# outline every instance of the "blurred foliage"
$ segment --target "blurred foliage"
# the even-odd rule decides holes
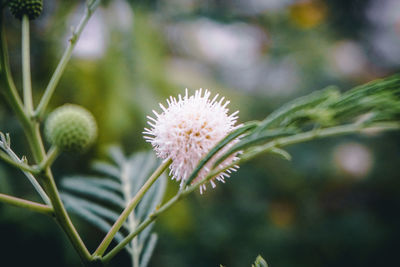
[[[344,91],[358,84],[398,72],[400,68],[398,26],[400,16],[395,0],[340,0],[313,1],[169,0],[108,0],[92,19],[58,87],[50,109],[68,102],[80,104],[92,111],[98,120],[100,139],[95,148],[83,156],[65,154],[55,163],[56,177],[89,172],[89,162],[95,157],[104,157],[109,144],[120,143],[126,153],[151,148],[144,141],[141,133],[146,122],[146,116],[170,95],[181,93],[186,86],[192,90],[205,87],[231,100],[230,110],[240,110],[240,121],[261,119],[285,102],[332,84]],[[398,173],[400,146],[399,133],[372,133],[316,141],[288,148],[294,159],[290,163],[270,154],[248,162],[227,182],[201,196],[197,193],[172,209],[158,221],[155,229],[159,234],[159,242],[149,266],[250,266],[256,255],[262,254],[271,266],[358,266],[395,265],[400,236],[399,230],[400,184]],[[0,204],[1,255],[4,266],[55,266],[78,266],[78,258],[66,238],[50,219]],[[63,51],[71,27],[79,19],[84,1],[45,1],[44,12],[40,19],[32,23],[32,69],[36,104]],[[18,196],[37,198],[22,175],[0,162],[0,191]],[[11,133],[14,149],[21,155],[26,153],[26,142],[19,124],[4,101],[0,97],[0,131]],[[19,89],[21,84],[20,43],[20,24],[7,13],[7,33],[12,70]],[[104,234],[74,216],[74,222],[79,222],[78,229],[92,250]],[[361,155],[338,149],[349,144],[357,144],[363,148]],[[121,254],[116,260],[116,266],[129,264],[129,255]],[[172,195],[179,186],[170,180],[166,195]],[[46,263],[41,255],[46,249],[53,252]],[[362,172],[348,168],[348,164],[362,168]],[[360,161],[366,153],[372,162]],[[386,9],[391,15],[380,15]]]

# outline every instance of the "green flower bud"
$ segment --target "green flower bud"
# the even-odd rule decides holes
[[[97,126],[94,118],[90,112],[80,106],[71,104],[66,104],[60,107],[59,107],[52,112],[47,119],[45,125],[45,134],[48,141],[60,149],[64,151],[77,152],[81,152],[88,148],[92,144],[93,144],[97,136]]]
[[[10,10],[14,17],[21,20],[23,15],[27,15],[29,18],[31,20],[35,19],[41,14],[43,2],[42,0],[10,0],[9,2],[9,6]]]

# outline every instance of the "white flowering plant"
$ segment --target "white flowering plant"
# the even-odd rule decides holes
[[[40,14],[42,0],[11,0],[1,2],[0,22],[1,26],[0,58],[1,92],[19,120],[28,141],[31,155],[19,156],[12,150],[11,135],[0,132],[0,160],[22,171],[42,199],[41,203],[0,193],[0,202],[53,217],[63,230],[85,266],[100,266],[108,264],[120,252],[124,250],[130,254],[133,267],[147,267],[157,241],[157,235],[152,232],[153,222],[180,200],[198,189],[202,195],[208,186],[215,187],[217,183],[225,183],[232,172],[238,171],[239,165],[264,153],[275,154],[288,161],[292,157],[284,148],[290,145],[326,137],[358,133],[370,130],[387,131],[400,129],[400,76],[397,75],[370,82],[343,93],[334,87],[330,87],[292,101],[270,114],[264,120],[238,123],[238,112],[228,112],[229,101],[208,90],[196,90],[193,95],[187,90],[176,98],[171,96],[148,120],[149,127],[144,129],[144,139],[151,144],[155,152],[137,152],[128,157],[117,146],[110,149],[110,162],[96,161],[93,166],[98,176],[77,175],[63,179],[60,193],[53,176],[52,167],[59,154],[65,151],[78,154],[94,143],[97,135],[97,128],[95,120],[91,113],[82,107],[70,104],[59,107],[47,116],[47,107],[84,28],[101,0],[87,0],[84,16],[73,32],[65,51],[38,104],[33,104],[30,64],[29,22]],[[4,9],[8,7],[22,24],[22,98],[17,88],[10,70],[5,32]],[[104,238],[95,251],[89,251],[72,221],[68,212],[73,212],[106,233]],[[173,197],[164,201],[167,176],[179,182],[179,187]],[[43,141],[41,127],[43,123],[45,136],[51,146],[47,149]],[[268,266],[259,256],[253,266]]]

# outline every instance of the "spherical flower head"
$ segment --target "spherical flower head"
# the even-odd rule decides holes
[[[170,172],[171,178],[181,181],[181,185],[188,178],[202,158],[220,141],[230,132],[235,128],[235,124],[237,120],[237,111],[229,116],[227,106],[230,101],[224,101],[223,97],[218,100],[218,94],[210,100],[210,92],[206,89],[203,95],[202,89],[196,91],[194,95],[188,96],[187,89],[184,96],[179,95],[178,99],[171,97],[167,100],[168,108],[160,104],[163,113],[159,114],[153,110],[156,118],[148,117],[151,129],[145,128],[144,135],[145,140],[151,143],[158,156],[163,159],[171,158]],[[202,169],[192,183],[199,181],[207,175],[219,156],[220,156],[239,140],[234,140],[218,152]],[[231,171],[235,171],[238,165],[222,173],[210,181],[212,187],[215,187],[215,180],[223,182]],[[222,162],[217,168],[224,168],[237,159],[234,154]],[[205,185],[200,186],[200,192],[206,189]]]
[[[8,4],[11,12],[16,18],[21,19],[23,15],[27,15],[30,20],[36,19],[41,13],[42,11],[42,4],[43,6],[42,0],[10,0]]]
[[[60,150],[72,152],[84,152],[89,146],[93,144],[97,136],[97,126],[94,118],[89,111],[80,106],[71,104],[66,104],[60,107],[59,107],[52,112],[47,119],[45,125],[45,134],[49,142],[59,148]]]

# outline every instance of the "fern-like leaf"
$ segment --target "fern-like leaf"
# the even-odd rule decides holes
[[[99,174],[94,176],[76,176],[65,177],[62,181],[62,186],[63,190],[62,197],[68,210],[74,213],[83,219],[97,227],[104,232],[108,232],[111,227],[127,204],[135,195],[160,163],[155,157],[152,152],[142,152],[136,153],[129,157],[125,157],[120,148],[112,147],[109,152],[111,162],[98,161],[93,164],[93,169]],[[135,209],[130,215],[119,232],[115,235],[114,240],[118,243],[122,241],[129,233],[134,231],[139,224],[159,205],[160,205],[164,195],[166,184],[166,176],[162,175],[146,193]],[[136,266],[146,267],[149,261],[157,241],[157,235],[151,232],[151,226],[142,231],[126,248]]]
[[[255,127],[250,130],[246,135],[217,161],[214,166],[216,166],[232,154],[240,150],[243,150],[242,156],[246,156],[246,152],[253,153],[253,149],[279,137],[295,135],[313,129],[321,129],[332,126],[336,126],[351,123],[359,123],[361,127],[366,127],[372,123],[383,122],[398,122],[400,119],[400,75],[395,75],[384,79],[380,79],[357,87],[342,94],[337,89],[332,87],[319,91],[314,92],[309,95],[299,98],[283,106],[279,109],[268,116]]]

